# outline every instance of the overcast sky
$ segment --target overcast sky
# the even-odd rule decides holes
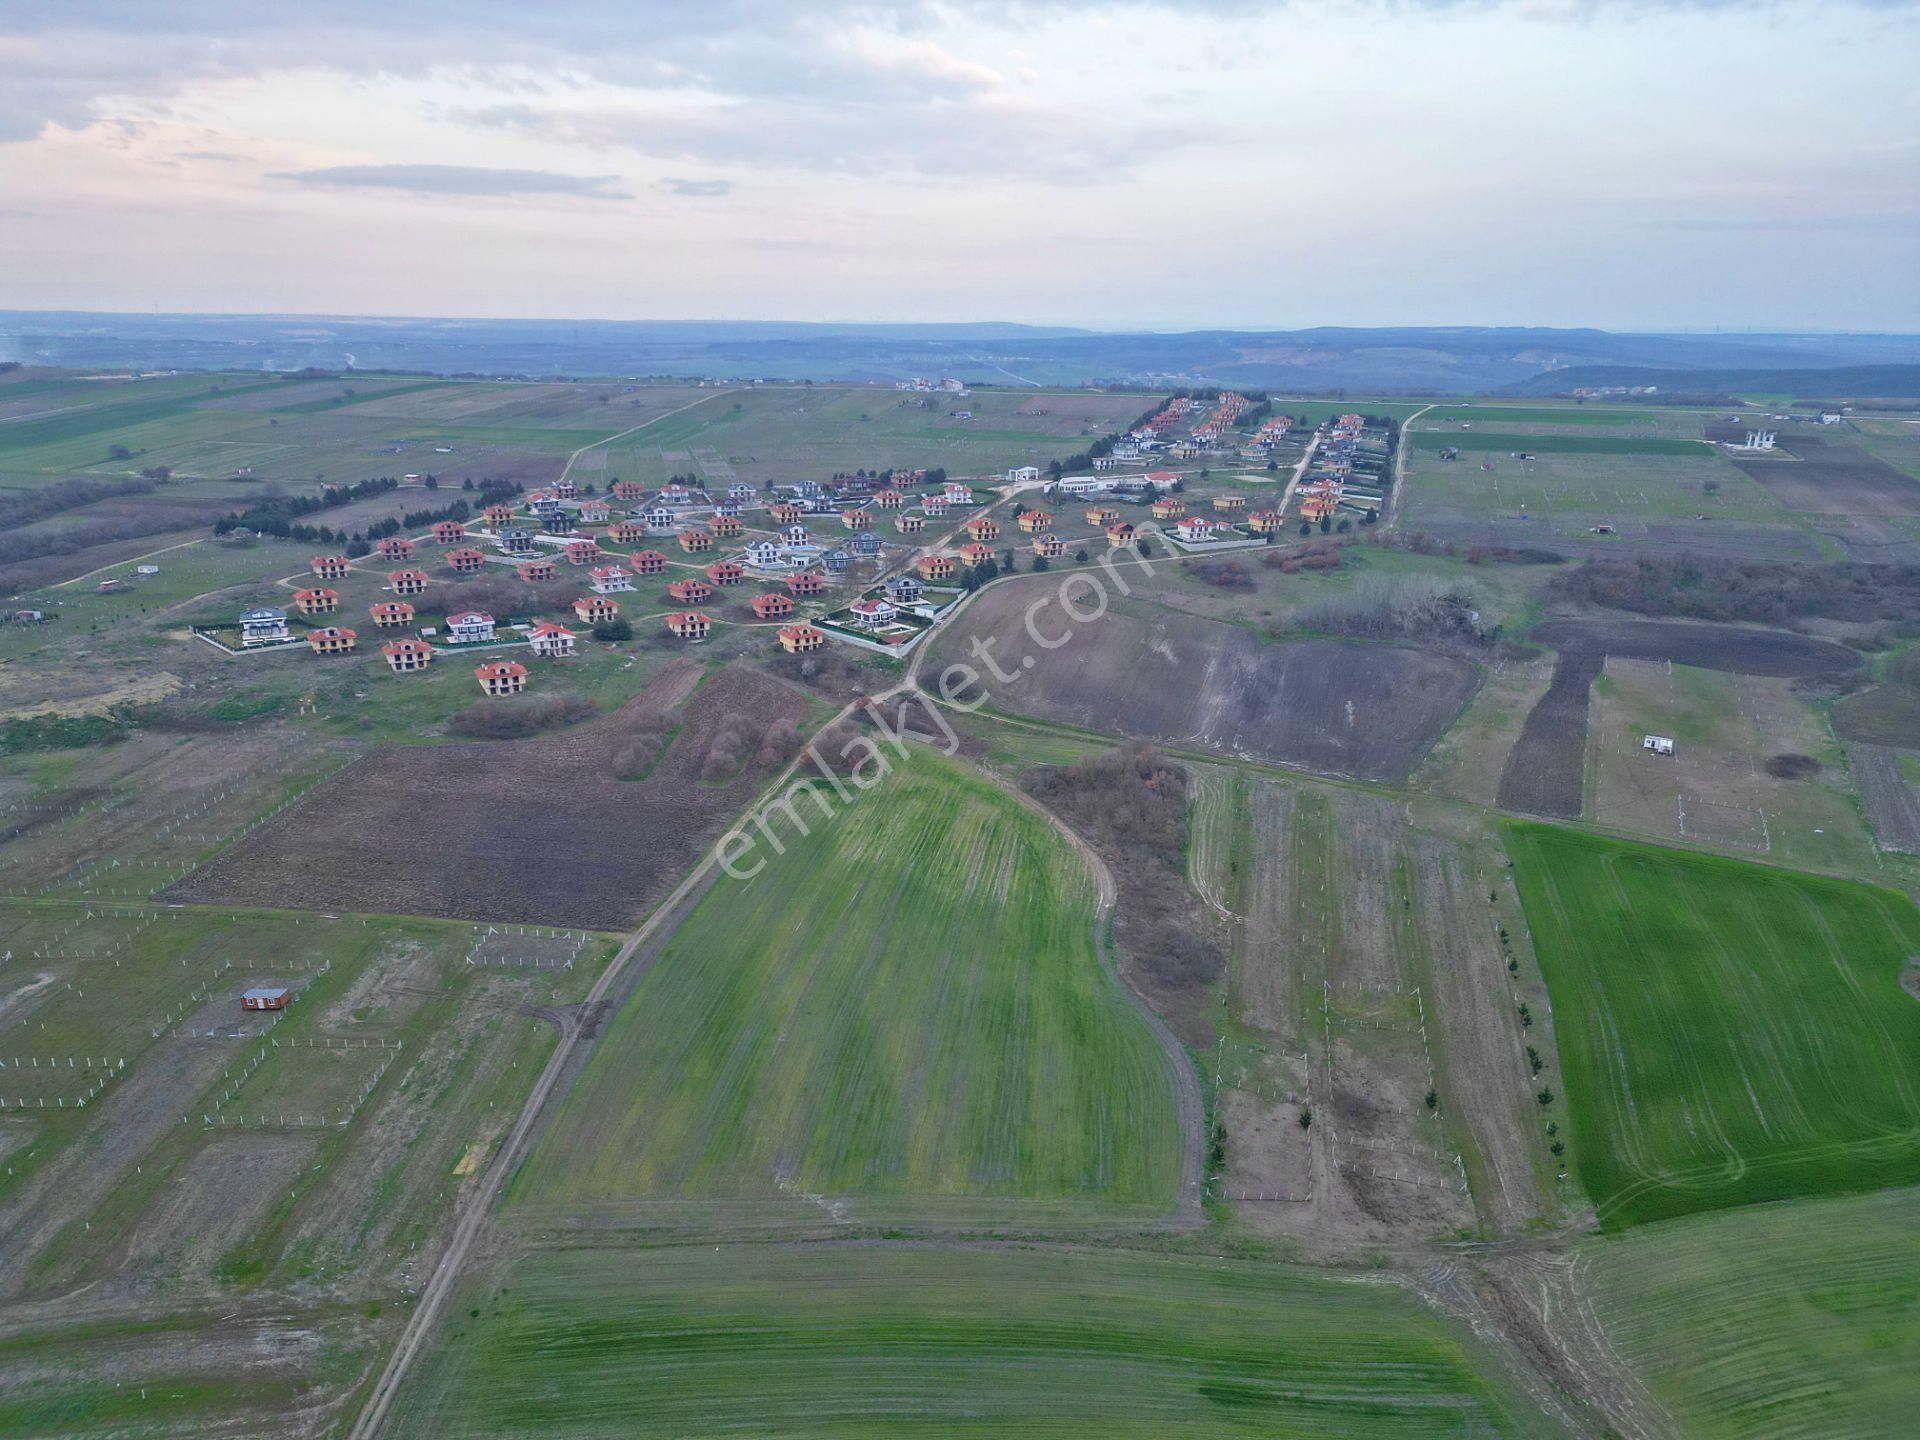
[[[0,5],[0,308],[787,320],[1012,320],[1112,328],[1287,327],[1322,324],[1524,324],[1920,331],[1920,4],[1592,0],[1360,3],[847,3],[825,0],[508,4],[493,0],[5,0]]]

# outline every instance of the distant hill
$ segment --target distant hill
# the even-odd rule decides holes
[[[1565,395],[1577,389],[1656,386],[1661,393],[1724,396],[1756,394],[1789,394],[1812,398],[1843,399],[1920,397],[1920,364],[1893,364],[1804,369],[1664,369],[1617,366],[1578,366],[1539,375],[1506,388],[1503,393],[1534,396]]]
[[[1222,385],[1314,394],[1418,394],[1553,393],[1576,385],[1653,384],[1693,387],[1708,375],[1920,367],[1920,336],[1617,334],[1598,330],[1512,327],[1436,327],[1111,333],[999,323],[904,325],[520,320],[238,315],[141,315],[0,311],[0,362],[81,368],[291,370],[384,370],[540,378],[650,376],[887,383],[921,377],[1010,385]],[[1797,385],[1741,381],[1752,388],[1793,390]]]

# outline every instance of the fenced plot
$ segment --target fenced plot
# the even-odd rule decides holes
[[[202,1122],[210,1126],[306,1128],[348,1125],[391,1066],[403,1056],[403,1042],[374,1037],[268,1036],[213,1102]]]
[[[464,960],[468,966],[491,966],[509,969],[542,969],[571,970],[584,950],[588,939],[586,932],[553,931],[530,927],[486,927],[477,934]]]

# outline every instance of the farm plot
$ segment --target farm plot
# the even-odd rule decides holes
[[[1788,678],[1842,674],[1861,665],[1860,654],[1844,646],[1783,631],[1726,625],[1628,620],[1553,620],[1534,627],[1529,637],[1560,652],[1550,687],[1530,713],[1508,758],[1500,782],[1499,805],[1511,811],[1560,818],[1574,818],[1582,813],[1590,688],[1611,655],[1762,676]]]
[[[603,1206],[638,1215],[653,1201],[670,1217],[697,1200],[762,1201],[801,1215],[865,1215],[869,1201],[895,1212],[1017,1213],[1021,1201],[1075,1201],[1077,1216],[1158,1215],[1175,1201],[1182,1143],[1164,1061],[1152,1036],[1093,953],[1094,884],[1082,861],[1045,821],[950,761],[921,752],[843,814],[821,821],[809,796],[797,808],[822,828],[803,838],[776,817],[786,853],[760,849],[767,868],[749,880],[723,879],[683,923],[612,1023],[517,1181],[516,1200],[541,1212]]]
[[[291,908],[434,915],[496,922],[622,929],[646,912],[730,817],[746,804],[767,769],[755,756],[779,722],[805,719],[806,701],[783,684],[741,665],[721,669],[682,706],[690,665],[669,668],[622,711],[552,739],[386,748],[334,777],[203,865],[166,893],[170,898]],[[663,754],[642,780],[620,781],[613,769],[633,743],[632,724],[668,708],[681,720]],[[456,852],[417,842],[417,836],[457,836]],[[717,779],[716,753],[732,761]]]
[[[1376,779],[1400,779],[1452,721],[1479,685],[1476,671],[1461,660],[1409,648],[1328,641],[1263,642],[1249,630],[1178,613],[1137,601],[1118,601],[1098,619],[1074,628],[1054,607],[1039,623],[1050,638],[1065,630],[1071,641],[1049,651],[1034,643],[1023,626],[1028,605],[1047,596],[1043,581],[996,586],[942,632],[930,660],[935,675],[947,664],[978,664],[975,643],[995,651],[1004,681],[989,672],[982,682],[995,707],[1018,714],[1316,770]]]
[[[1860,817],[1843,754],[1812,707],[1793,693],[1793,681],[1615,657],[1593,686],[1589,760],[1593,817],[1602,823],[1655,836],[1770,854],[1779,861],[1826,869],[1873,869],[1872,840]],[[1675,740],[1673,755],[1653,755],[1642,744],[1649,733]]]
[[[1579,1148],[1581,1177],[1607,1229],[1756,1201],[1909,1182],[1920,1176],[1920,1089],[1909,1061],[1920,1041],[1920,1007],[1901,987],[1901,974],[1920,945],[1920,911],[1896,892],[1697,854],[1671,851],[1513,821],[1507,835],[1533,941],[1549,986]]]
[[[1364,1237],[1485,1224],[1502,1231],[1521,1227],[1547,1204],[1544,1178],[1551,1169],[1528,1093],[1530,1076],[1488,894],[1498,883],[1498,855],[1490,844],[1413,826],[1402,806],[1372,797],[1259,781],[1203,786],[1196,823],[1195,883],[1236,921],[1225,1023],[1215,1064],[1227,1162],[1216,1193],[1245,1206],[1248,1221],[1261,1229]]]
[[[1810,513],[1885,517],[1920,515],[1920,482],[1858,445],[1831,441],[1824,437],[1797,430],[1787,437],[1787,450],[1735,459],[1733,463],[1791,510]]]
[[[1737,1440],[1762,1434],[1782,1440],[1824,1440],[1836,1436],[1894,1436],[1912,1431],[1913,1380],[1920,1363],[1920,1191],[1905,1189],[1880,1194],[1803,1201],[1681,1220],[1590,1243],[1580,1251],[1580,1270],[1594,1312],[1609,1336],[1689,1435]]]
[[[1525,1409],[1500,1391],[1481,1352],[1395,1288],[1267,1264],[1148,1256],[1114,1251],[923,1247],[874,1243],[536,1254],[503,1273],[498,1290],[474,1284],[394,1416],[400,1432],[430,1436],[770,1434],[820,1436],[1305,1435],[1367,1437],[1528,1433]]]
[[[1879,847],[1885,849],[1920,855],[1920,785],[1920,754],[1857,741],[1847,744],[1853,775]]]

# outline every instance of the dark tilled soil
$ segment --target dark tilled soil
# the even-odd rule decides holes
[[[1600,650],[1563,651],[1548,689],[1527,718],[1502,772],[1497,802],[1503,809],[1562,818],[1578,817],[1582,807],[1586,729],[1590,685],[1603,669],[1605,654]]]
[[[988,670],[969,650],[974,638],[991,643],[993,660],[1012,680],[983,682],[998,709],[1171,744],[1190,745],[1265,761],[1376,780],[1402,779],[1475,692],[1480,679],[1473,667],[1458,659],[1406,647],[1316,640],[1266,643],[1248,629],[1146,606],[1073,625],[1051,604],[1035,618],[1042,637],[1071,636],[1059,649],[1047,650],[1030,638],[1023,621],[1029,606],[1051,592],[1039,580],[989,591],[943,635],[925,673],[931,682],[954,661]]]
[[[1637,659],[1670,660],[1674,663],[1755,675],[1794,678],[1850,671],[1861,666],[1860,654],[1846,646],[1786,631],[1694,622],[1571,619],[1548,621],[1534,628],[1529,638],[1563,653],[1580,650]]]
[[[1502,774],[1497,803],[1504,809],[1559,818],[1577,817],[1581,813],[1589,688],[1610,654],[1755,675],[1798,678],[1839,675],[1859,668],[1862,657],[1847,646],[1783,631],[1692,622],[1552,620],[1534,628],[1530,638],[1558,649],[1560,656],[1549,690],[1530,712]]]
[[[1831,442],[1820,436],[1794,431],[1781,438],[1786,453],[1733,459],[1735,466],[1764,486],[1789,509],[1808,513],[1880,516],[1920,514],[1920,482],[1856,445]]]
[[[1853,740],[1847,745],[1855,780],[1878,846],[1884,849],[1920,854],[1920,793],[1901,775],[1898,750]]]
[[[722,669],[684,704],[673,744],[645,780],[620,783],[609,772],[630,712],[684,692],[683,676],[670,669],[622,711],[558,737],[429,747],[389,747],[347,770],[174,886],[168,898],[288,908],[419,914],[476,920],[620,929],[638,922],[751,797],[762,776],[751,763],[723,784],[700,780],[712,739],[736,716],[761,733],[780,719],[803,721],[806,702],[782,682],[743,665]]]

